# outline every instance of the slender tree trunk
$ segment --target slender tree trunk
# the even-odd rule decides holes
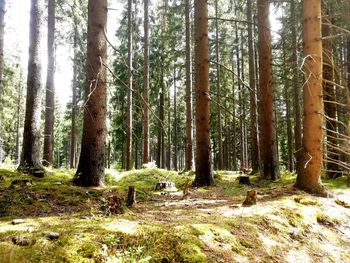
[[[256,173],[259,169],[259,154],[257,126],[257,100],[256,91],[257,93],[255,76],[256,74],[255,70],[254,57],[254,44],[252,22],[253,22],[252,13],[252,0],[247,0],[247,21],[249,21],[248,26],[248,42],[249,64],[249,74],[250,96],[250,119],[251,155],[252,169],[252,173]]]
[[[323,44],[323,79],[327,82],[323,82],[324,102],[324,109],[325,115],[330,118],[326,120],[326,124],[327,132],[326,151],[327,159],[333,160],[330,162],[326,162],[327,174],[328,178],[336,178],[341,176],[338,165],[333,161],[338,162],[338,154],[336,149],[338,140],[334,137],[337,137],[336,106],[336,100],[335,87],[330,83],[334,81],[334,72],[333,45],[331,37],[331,29],[327,22],[330,23],[330,21],[324,21],[324,23],[322,26],[322,37],[324,37]],[[329,15],[328,11],[324,12]]]
[[[323,104],[322,81],[322,51],[321,18],[321,0],[310,0],[303,2],[303,24],[304,70],[306,82],[304,86],[304,111],[302,151],[302,164],[298,173],[296,184],[297,187],[308,191],[318,193],[324,191],[321,181],[321,173],[323,158],[323,132],[322,128],[323,122]]]
[[[178,169],[178,133],[177,128],[178,124],[177,113],[177,96],[176,77],[176,69],[174,65],[174,170],[177,171]]]
[[[190,16],[191,4],[191,0],[185,0],[186,37],[186,136],[185,171],[193,170],[193,127],[192,108],[193,110],[192,101],[192,63],[191,40],[191,21]]]
[[[275,180],[279,178],[279,170],[277,148],[275,120],[275,114],[273,108],[273,87],[271,41],[271,37],[269,17],[269,10],[270,4],[269,0],[258,0],[258,20],[259,42],[259,69],[260,91],[260,101],[259,106],[261,134],[260,141],[261,139],[261,153],[262,161],[261,174],[262,178],[270,180]]]
[[[171,98],[170,91],[170,87],[168,90],[168,126],[167,143],[168,143],[167,147],[167,151],[166,166],[168,170],[171,170],[171,156],[172,150],[171,143],[172,145],[171,130],[171,101],[170,96]]]
[[[232,105],[234,105],[234,107],[232,113],[233,117],[232,115],[233,122],[232,120],[232,169],[235,171],[237,171],[237,152],[236,148],[237,144],[236,129],[236,111],[235,86],[235,73],[234,75],[235,66],[233,56],[234,58],[234,52],[232,49]]]
[[[74,25],[73,24],[74,30],[74,41],[73,45],[74,55],[73,64],[74,62],[73,69],[72,92],[72,108],[71,127],[70,150],[70,168],[72,169],[76,168],[77,152],[77,130],[76,126],[77,118],[77,78],[77,74],[78,54],[77,55],[78,51],[77,52],[78,46],[78,20],[75,11],[77,7],[76,2],[76,0],[74,0],[73,8],[72,9]]]
[[[128,83],[127,104],[127,108],[126,129],[127,127],[126,134],[126,170],[132,170],[132,129],[133,125],[132,114],[132,102],[133,98],[132,94],[133,84],[133,9],[132,0],[128,0]]]
[[[26,107],[23,140],[23,145],[20,164],[18,170],[32,174],[40,177],[44,176],[44,172],[43,167],[40,161],[40,133],[41,99],[42,88],[41,83],[41,73],[40,48],[41,26],[40,28],[43,4],[41,0],[31,0],[30,32],[28,69],[27,82],[27,90]]]
[[[106,89],[106,71],[103,65],[106,61],[107,53],[107,49],[106,40],[104,36],[104,31],[107,19],[107,0],[89,0],[88,5],[88,27],[87,44],[86,85],[85,93],[86,99],[84,110],[84,119],[82,141],[82,146],[78,168],[74,180],[74,184],[82,186],[99,186],[103,184],[104,178],[104,167],[105,151],[107,102]]]
[[[287,133],[287,137],[288,157],[288,170],[291,172],[295,171],[294,170],[293,152],[292,131],[292,127],[291,114],[292,116],[291,109],[290,96],[290,92],[289,90],[290,86],[286,66],[284,66],[284,70],[283,72],[285,81],[284,84],[284,96],[286,107],[286,115]],[[284,65],[287,65],[286,52],[286,48],[284,40],[283,43],[283,59]]]
[[[4,44],[5,26],[5,12],[6,0],[0,0],[0,100],[1,100],[3,92],[3,82],[4,64]]]
[[[195,115],[196,123],[196,175],[193,184],[195,186],[213,185],[214,182],[211,159],[210,130],[210,99],[209,76],[209,55],[208,32],[208,8],[206,0],[196,0],[194,5],[195,15],[195,63],[196,67],[195,82],[196,106],[196,117]]]
[[[301,122],[302,118],[301,113],[301,88],[300,84],[298,80],[299,79],[298,62],[297,53],[298,49],[297,42],[297,26],[295,8],[295,0],[291,0],[291,26],[292,48],[292,81],[294,89],[294,108],[295,124],[294,128],[295,150],[295,155],[296,169],[298,172],[300,167],[301,162],[302,144],[302,126]]]
[[[47,38],[48,58],[47,75],[46,84],[46,96],[45,119],[44,142],[43,164],[46,166],[53,166],[54,137],[54,119],[55,97],[55,85],[54,81],[55,67],[55,7],[56,3],[55,0],[49,0],[48,5],[48,40]]]
[[[220,64],[219,37],[218,16],[218,0],[216,0],[215,3],[215,13],[216,17],[215,24],[215,29],[216,57],[217,62],[216,64],[217,80],[216,84],[217,100],[217,114],[218,122],[217,126],[218,140],[218,169],[221,170],[223,169],[223,154],[222,135],[222,131],[221,110],[221,89],[220,84],[221,86],[220,79]]]
[[[21,117],[20,119],[22,107],[22,96],[23,90],[22,92],[23,87],[21,81],[18,84],[18,93],[17,104],[16,123],[16,137],[15,156],[15,163],[18,164],[19,164],[20,160],[19,154],[20,148],[19,150],[20,144],[20,125]],[[22,72],[20,75],[20,81],[22,78]]]
[[[143,164],[150,162],[150,136],[149,131],[150,133],[149,126],[149,84],[149,13],[149,0],[144,0],[144,83],[143,81],[144,88],[143,95],[144,99],[143,128],[144,132],[143,147]]]

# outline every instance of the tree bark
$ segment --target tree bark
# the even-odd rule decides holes
[[[262,160],[261,173],[262,178],[270,180],[275,180],[279,178],[279,170],[277,148],[275,121],[275,115],[273,107],[273,86],[272,65],[271,42],[271,37],[269,17],[269,8],[270,4],[269,0],[258,0],[258,20],[259,42],[259,69],[260,91],[260,97],[259,110],[261,134],[260,141],[261,139],[261,156]]]
[[[54,137],[54,119],[55,97],[55,85],[54,81],[55,69],[55,7],[56,3],[55,0],[49,0],[48,5],[48,36],[47,40],[48,56],[47,75],[46,84],[46,96],[45,119],[44,142],[43,164],[46,166],[53,166]]]
[[[41,107],[41,94],[42,90],[41,81],[41,75],[40,46],[41,28],[42,8],[43,4],[41,0],[31,0],[30,30],[29,53],[27,83],[27,90],[26,107],[22,149],[21,160],[18,169],[20,171],[32,174],[40,177],[44,176],[44,172],[43,167],[40,161],[40,129]]]
[[[103,185],[104,177],[105,144],[106,134],[106,98],[106,68],[102,65],[106,63],[107,52],[106,38],[105,40],[104,31],[107,19],[107,0],[89,0],[88,5],[87,63],[86,68],[86,83],[85,90],[86,100],[84,110],[84,117],[82,141],[82,147],[77,171],[73,180],[76,185],[83,186],[98,186]]]
[[[235,73],[234,75],[235,66],[233,56],[234,58],[234,50],[232,50],[232,105],[234,105],[234,107],[232,113],[233,117],[232,115],[232,169],[235,171],[237,171],[237,152],[236,148],[237,144],[236,127],[236,111],[235,86]]]
[[[303,39],[304,63],[303,68],[305,75],[306,82],[304,86],[304,113],[303,130],[302,153],[302,164],[298,173],[296,184],[297,187],[313,193],[319,193],[324,191],[321,181],[321,173],[323,158],[323,133],[322,129],[323,121],[323,104],[322,81],[322,51],[321,18],[321,0],[310,0],[303,2]]]
[[[174,165],[174,170],[177,171],[178,169],[178,132],[177,127],[178,127],[177,108],[177,96],[176,77],[176,69],[174,64],[174,103],[174,162],[173,167]]]
[[[210,99],[209,76],[209,56],[208,33],[208,8],[206,0],[196,0],[194,5],[195,15],[195,63],[196,67],[195,74],[196,113],[195,117],[196,121],[196,175],[193,184],[195,186],[214,185],[211,156],[210,133]]]
[[[256,74],[255,70],[254,57],[254,43],[252,23],[253,22],[252,13],[252,0],[247,0],[247,17],[248,25],[247,23],[248,29],[248,42],[249,64],[249,75],[250,97],[250,123],[251,151],[251,155],[252,173],[256,173],[259,169],[259,154],[257,126],[257,98],[256,91],[257,93],[255,76]]]
[[[150,133],[149,126],[149,84],[149,9],[149,0],[144,0],[144,81],[143,86],[144,84],[143,98],[144,96],[143,123],[144,136],[143,145],[143,164],[150,162],[150,136],[149,131]]]
[[[185,161],[185,170],[188,171],[193,169],[193,123],[192,112],[193,108],[192,101],[192,63],[191,40],[191,21],[190,16],[191,4],[191,0],[185,0],[185,4],[186,36],[186,138]]]
[[[133,98],[132,94],[133,84],[133,9],[132,0],[128,0],[128,82],[127,103],[127,107],[126,130],[126,170],[131,170],[132,168],[132,120],[132,102]]]

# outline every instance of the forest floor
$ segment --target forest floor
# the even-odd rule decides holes
[[[122,172],[108,169],[106,177],[106,186],[102,188],[82,188],[71,185],[73,170],[54,170],[46,177],[41,179],[19,174],[12,169],[0,169],[0,262],[224,262],[350,262],[350,189],[346,185],[346,178],[342,177],[332,181],[323,180],[330,193],[328,197],[317,197],[298,190],[293,187],[295,176],[289,173],[283,173],[282,179],[276,182],[263,182],[252,176],[252,186],[240,186],[237,181],[238,173],[221,171],[215,174],[216,186],[191,190],[184,198],[182,189],[193,179],[193,173],[180,174],[155,168]],[[137,187],[137,203],[131,208],[126,208],[124,213],[110,215],[108,207],[109,196],[116,195],[124,198],[127,194],[127,190],[130,185]],[[173,181],[179,190],[171,192],[154,192],[156,183],[163,180]],[[241,206],[249,189],[258,190],[258,204],[248,207]]]

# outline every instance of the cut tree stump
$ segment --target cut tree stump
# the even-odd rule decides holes
[[[255,205],[257,202],[257,191],[255,190],[249,190],[248,192],[247,190],[247,195],[245,201],[243,202],[243,206],[248,206]]]
[[[126,201],[126,206],[128,207],[132,207],[136,202],[136,194],[135,187],[133,186],[129,186],[128,193]]]
[[[116,195],[112,195],[108,197],[108,214],[120,214],[124,213],[125,209],[124,200],[118,196]]]
[[[249,176],[240,176],[238,177],[239,183],[239,184],[244,185],[251,185],[250,178]]]

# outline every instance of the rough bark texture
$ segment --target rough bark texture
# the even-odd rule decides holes
[[[257,93],[255,76],[256,74],[255,70],[254,57],[254,44],[252,23],[248,23],[248,41],[249,63],[249,74],[250,96],[250,133],[251,141],[251,157],[252,173],[256,173],[259,169],[259,154],[257,124],[257,100],[256,91]],[[252,22],[252,0],[247,0],[247,21]]]
[[[310,0],[303,2],[303,40],[304,62],[303,70],[305,73],[305,78],[306,82],[304,86],[304,113],[303,130],[302,153],[302,163],[297,178],[296,186],[307,191],[319,193],[323,191],[320,177],[321,173],[323,158],[323,144],[322,140],[323,134],[322,128],[323,122],[323,104],[322,81],[322,51],[321,28],[321,0]]]
[[[275,180],[279,178],[279,172],[276,135],[275,120],[275,115],[273,107],[273,102],[274,98],[273,93],[272,59],[271,50],[271,37],[269,17],[269,8],[270,4],[269,0],[258,0],[258,20],[259,42],[259,69],[260,91],[260,96],[259,111],[261,135],[260,139],[261,141],[261,175],[263,179]]]
[[[88,23],[87,50],[86,81],[85,94],[86,98],[84,110],[84,119],[82,141],[82,147],[77,171],[74,179],[74,183],[81,186],[99,186],[103,184],[104,175],[106,126],[106,70],[102,63],[106,63],[106,53],[107,49],[104,31],[107,19],[107,0],[89,0],[88,5]]]
[[[232,112],[232,169],[235,171],[237,171],[237,152],[236,147],[237,143],[236,132],[236,108],[234,108]],[[232,105],[236,105],[235,92],[236,94],[235,87],[235,73],[234,75],[235,70],[235,66],[233,56],[234,58],[234,50],[232,50],[232,83],[233,81],[232,88]]]
[[[178,143],[178,132],[177,128],[178,126],[177,107],[177,96],[176,77],[176,69],[174,65],[174,96],[173,100],[174,104],[174,128],[173,126],[174,132],[174,137],[173,141],[174,149],[174,161],[173,166],[175,171],[179,170],[178,169],[178,148],[179,150]],[[169,99],[170,101],[170,98]]]
[[[3,81],[4,63],[4,39],[5,19],[4,21],[5,13],[5,9],[6,1],[4,0],[0,0],[0,99],[2,98],[3,90]]]
[[[47,76],[46,83],[46,96],[45,119],[44,141],[43,164],[46,166],[53,166],[54,137],[54,119],[55,97],[55,87],[54,83],[55,67],[55,0],[49,0],[48,5],[48,37],[47,41],[48,55]]]
[[[29,53],[28,66],[26,107],[22,151],[20,164],[18,170],[39,176],[44,176],[43,167],[40,161],[40,129],[41,107],[41,91],[42,93],[41,78],[40,45],[41,28],[40,28],[42,13],[42,0],[31,0],[30,30]]]
[[[298,49],[297,42],[297,34],[296,32],[297,26],[295,8],[295,0],[291,0],[291,24],[292,46],[292,72],[293,77],[292,79],[294,90],[294,108],[295,124],[294,129],[295,151],[295,158],[296,168],[298,172],[300,167],[301,162],[302,134],[302,128],[301,119],[302,121],[301,112],[301,87],[299,81],[298,60],[297,53]]]
[[[144,0],[144,84],[144,88],[143,95],[144,99],[143,122],[144,135],[143,146],[143,163],[148,163],[150,160],[150,136],[149,131],[150,133],[149,126],[149,84],[149,17],[148,13],[149,4],[149,0]]]
[[[322,26],[322,36],[325,37],[322,44],[323,50],[323,78],[326,82],[323,82],[324,102],[324,109],[325,115],[330,118],[326,120],[327,135],[326,146],[326,152],[327,158],[326,162],[327,174],[328,178],[336,178],[341,176],[338,165],[336,164],[339,160],[336,148],[337,146],[338,148],[336,136],[337,138],[336,104],[333,102],[336,102],[336,98],[335,87],[330,83],[334,81],[334,69],[333,46],[332,39],[328,37],[332,36],[330,26],[326,24],[331,22],[325,20]],[[326,15],[330,13],[326,11]]]
[[[191,40],[191,23],[190,16],[191,4],[191,0],[185,0],[186,32],[186,137],[185,170],[188,171],[193,169],[193,124],[192,111],[193,107],[192,102],[192,63]]]
[[[208,9],[206,0],[196,0],[194,5],[195,15],[195,64],[196,68],[195,73],[195,85],[196,107],[195,120],[196,118],[196,175],[193,184],[195,186],[200,186],[211,185],[214,183],[211,159],[210,130],[210,111],[209,66],[208,30]]]

